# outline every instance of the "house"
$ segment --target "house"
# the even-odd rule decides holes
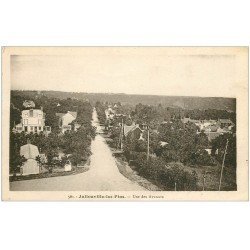
[[[20,133],[22,132],[31,133],[31,132],[36,133],[45,132],[43,133],[49,134],[51,131],[51,127],[49,126],[45,126],[45,114],[42,109],[29,109],[27,110],[23,110],[22,113],[21,123],[16,125],[14,129],[14,131]]]
[[[199,124],[202,122],[200,120],[196,120],[189,118],[184,117],[184,118],[180,120],[184,123],[192,122],[191,123]]]
[[[218,127],[215,125],[210,125],[204,128],[205,132],[217,132],[218,131]]]
[[[212,152],[212,149],[210,148],[206,148],[205,150],[210,156]]]
[[[77,117],[77,112],[68,111],[67,113],[56,113],[56,116],[59,117],[59,129],[60,127],[63,134],[67,131],[68,131],[72,130],[72,126],[71,124]]]
[[[148,129],[148,124],[144,123],[142,123],[141,125],[140,123],[140,127],[143,131],[144,130]]]
[[[29,143],[20,147],[20,153],[21,157],[23,155],[27,160],[28,161],[24,162],[23,166],[21,166],[20,171],[21,169],[21,174],[24,175],[37,174],[40,172],[40,168],[38,163],[36,159],[37,155],[38,157],[39,155],[38,147]]]
[[[143,134],[143,130],[140,128],[138,124],[136,125],[134,124],[130,126],[124,125],[123,132],[123,134],[125,138],[128,137],[134,138],[140,140],[138,139],[143,139],[142,134]]]
[[[108,107],[105,111],[106,118],[107,120],[112,119],[114,119],[115,113],[115,111],[110,107]]]
[[[169,143],[164,141],[160,141],[159,143],[161,147],[166,147]]]
[[[218,122],[219,126],[223,128],[224,127],[234,126],[234,123],[229,119],[219,119]]]

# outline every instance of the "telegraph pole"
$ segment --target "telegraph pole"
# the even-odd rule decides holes
[[[123,116],[122,118],[121,131],[121,143],[120,147],[122,151],[123,143],[123,129],[124,131],[123,126]]]
[[[149,124],[147,127],[147,161],[149,161]]]
[[[205,187],[206,175],[212,173],[209,171],[205,171],[203,175],[203,191],[205,191]]]
[[[228,138],[227,140],[225,150],[222,164],[220,177],[219,188],[219,192],[221,190],[221,186],[223,173],[224,166],[225,158],[227,152],[228,142]]]
[[[205,184],[206,172],[203,174],[203,191],[205,191]]]

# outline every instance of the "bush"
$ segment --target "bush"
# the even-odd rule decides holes
[[[190,171],[186,170],[184,164],[177,162],[169,163],[167,167],[165,162],[162,158],[158,157],[150,157],[148,162],[147,160],[146,153],[142,153],[136,152],[131,151],[126,153],[126,157],[128,161],[133,161],[133,164],[138,174],[158,185],[165,190],[175,190],[175,184],[177,190],[180,191],[193,190],[194,192],[197,188],[198,177],[196,171]]]

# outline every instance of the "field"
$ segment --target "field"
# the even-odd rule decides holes
[[[221,166],[217,165],[219,166],[206,166],[192,167],[186,166],[187,169],[191,170],[195,170],[198,175],[198,190],[203,190],[203,176],[205,171],[206,171],[205,188],[206,191],[218,191],[220,175],[221,171]],[[235,191],[237,190],[237,186],[235,182],[236,178],[236,172],[233,168],[225,166],[223,172],[223,176],[222,181],[221,190],[226,191]]]

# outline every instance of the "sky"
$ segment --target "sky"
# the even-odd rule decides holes
[[[109,93],[146,94],[159,95],[186,95],[193,96],[197,93],[201,96],[216,96],[220,95],[231,96],[232,88],[235,84],[235,57],[231,55],[188,54],[168,54],[166,50],[156,50],[143,48],[143,50],[123,50],[119,48],[115,50],[95,50],[82,53],[65,53],[45,55],[41,53],[34,55],[11,55],[11,89],[26,90],[49,90],[83,92],[100,93],[100,92]]]

